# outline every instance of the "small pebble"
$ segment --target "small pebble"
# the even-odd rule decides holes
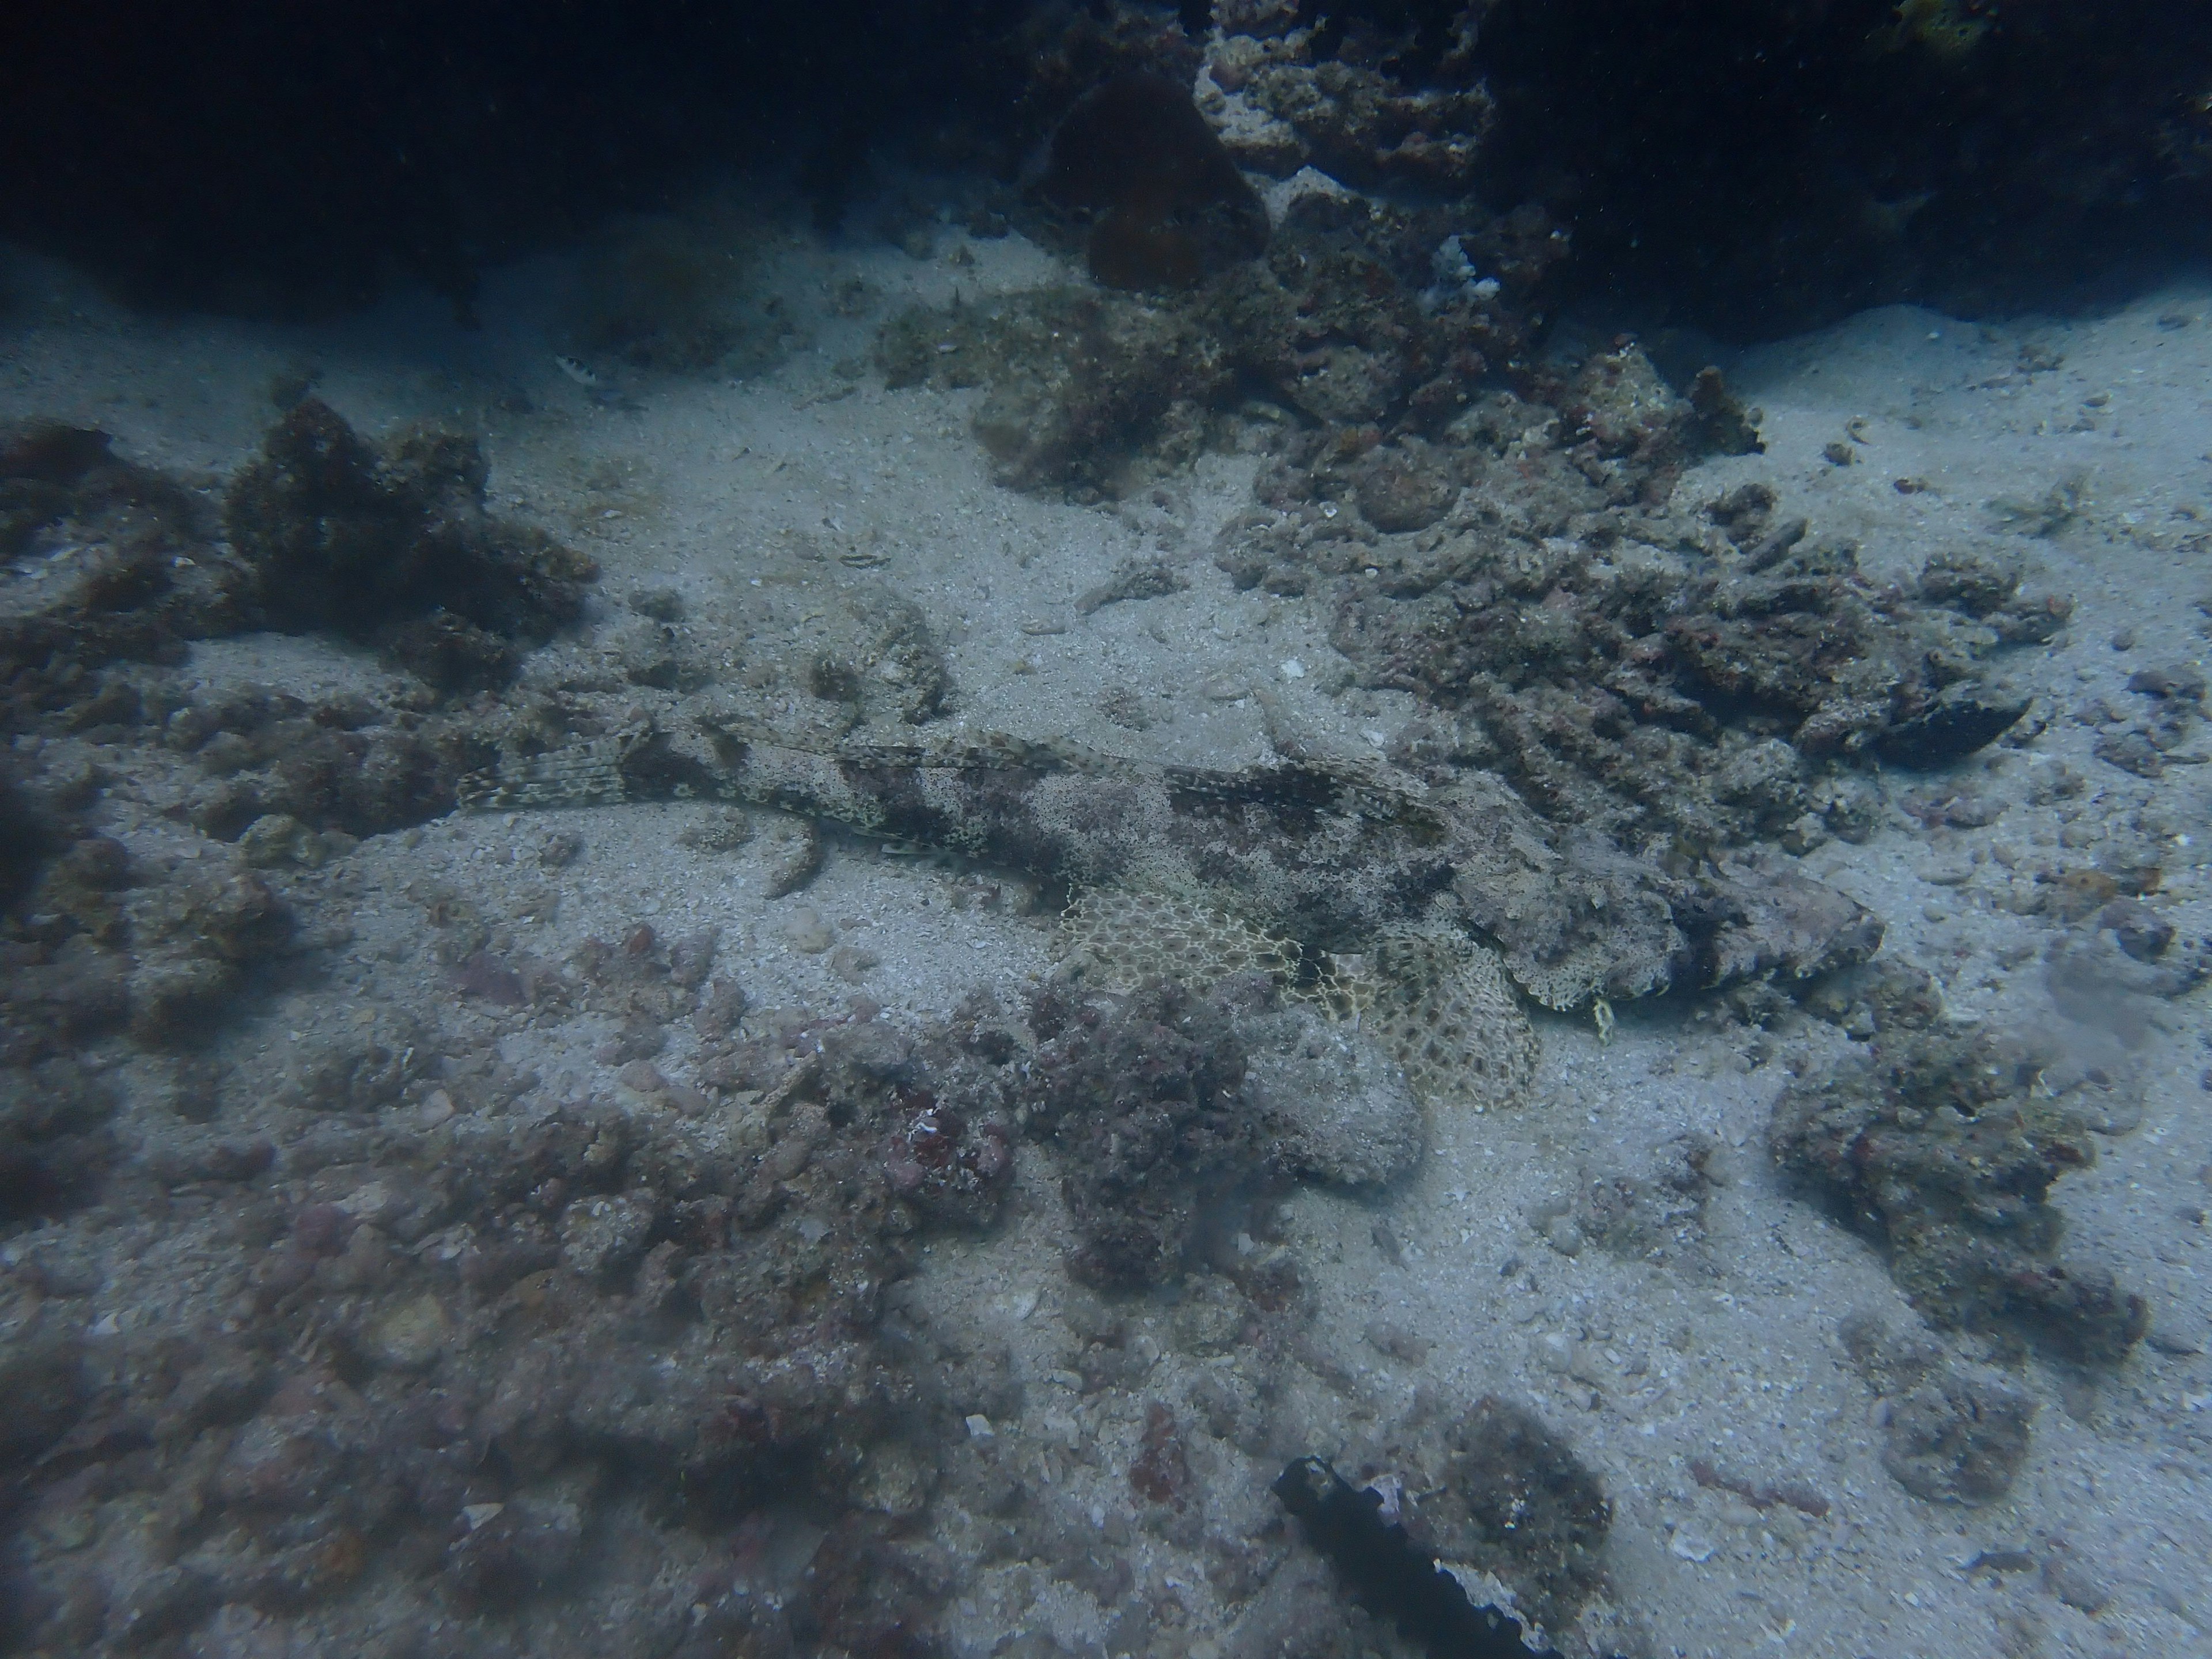
[[[867,971],[878,964],[881,959],[877,953],[863,947],[843,945],[836,948],[831,954],[830,963],[833,971],[849,982],[858,983]]]
[[[782,932],[793,949],[806,954],[818,954],[830,949],[836,939],[833,927],[812,907],[802,906],[793,911],[783,921]]]

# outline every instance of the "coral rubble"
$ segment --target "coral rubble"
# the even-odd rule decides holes
[[[267,437],[263,455],[233,480],[224,507],[230,538],[254,572],[260,604],[278,627],[327,629],[353,639],[376,641],[448,690],[505,683],[515,667],[509,639],[541,642],[580,615],[583,586],[598,574],[594,563],[534,529],[495,519],[483,507],[489,469],[476,442],[453,434],[425,430],[406,434],[385,454],[369,446],[328,405],[310,396],[294,404]]]
[[[2100,1266],[2061,1259],[2063,1218],[2046,1196],[2061,1175],[2094,1162],[2092,1097],[2104,1087],[2089,1077],[2069,1079],[2062,1095],[2046,1079],[2064,1075],[2057,1052],[2039,1044],[1940,1028],[1878,1038],[1867,1059],[1823,1080],[1796,1083],[1776,1103],[1769,1146],[1777,1163],[1834,1201],[1848,1221],[1882,1243],[1899,1285],[1936,1323],[2013,1334],[2063,1358],[2106,1366],[2120,1361],[2148,1329],[2147,1304]]]

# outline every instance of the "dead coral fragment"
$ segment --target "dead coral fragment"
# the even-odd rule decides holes
[[[1495,771],[1546,816],[1708,851],[1780,834],[1794,823],[1856,835],[1847,794],[1826,776],[1826,763],[1874,758],[1917,768],[1948,765],[1998,738],[2026,710],[2027,699],[1994,683],[1989,666],[2008,646],[2051,638],[2067,607],[2021,598],[2017,568],[1954,554],[1931,560],[1916,596],[1902,596],[1865,578],[1850,546],[1816,541],[1802,520],[1774,522],[1770,497],[1738,492],[1706,507],[1726,545],[1700,526],[1668,548],[1627,516],[1616,496],[1660,462],[1630,446],[1616,458],[1592,434],[1567,448],[1531,451],[1537,488],[1474,456],[1439,448],[1427,465],[1473,481],[1458,510],[1419,534],[1361,540],[1338,531],[1324,501],[1228,534],[1216,560],[1241,584],[1305,592],[1328,580],[1337,605],[1332,638],[1369,684],[1416,691],[1444,711],[1405,758],[1439,781],[1466,763]],[[1279,489],[1329,489],[1330,466],[1319,459]],[[1593,508],[1611,520],[1577,536],[1559,533]],[[1528,406],[1501,398],[1495,418],[1503,428]],[[1714,546],[1710,557],[1685,554],[1693,533]]]
[[[1999,1385],[1947,1372],[1916,1388],[1890,1406],[1882,1460],[1884,1469],[1911,1494],[1930,1502],[1978,1506],[1996,1502],[2008,1492],[2028,1452],[2035,1402]]]
[[[1569,1626],[1601,1579],[1601,1557],[1611,1520],[1611,1504],[1595,1474],[1528,1408],[1493,1395],[1484,1395],[1449,1432],[1443,1495],[1424,1504],[1419,1514],[1438,1556],[1493,1572],[1512,1586],[1520,1602],[1547,1630],[1556,1632]]]
[[[974,417],[975,434],[992,457],[998,482],[1027,490],[1064,489],[1094,496],[1122,494],[1148,458],[1171,465],[1194,459],[1208,436],[1208,410],[1226,398],[1236,374],[1219,343],[1185,316],[1115,295],[1049,288],[984,308],[970,306],[940,311],[911,308],[886,325],[877,344],[877,361],[891,388],[922,384],[953,389],[981,385],[990,390]]]
[[[2058,1057],[2022,1042],[1937,1030],[1879,1041],[1867,1065],[1787,1089],[1777,1103],[1768,1142],[1775,1161],[1833,1196],[1851,1222],[1887,1245],[1893,1274],[1917,1307],[1937,1324],[2014,1332],[2062,1357],[2091,1364],[2117,1364],[2144,1334],[2148,1322],[2143,1298],[2122,1290],[2103,1267],[2063,1264],[2057,1254],[2064,1221],[2045,1194],[2064,1170],[2088,1166],[2095,1156],[2082,1103],[2051,1097],[2046,1080]]]
[[[1159,76],[1130,73],[1109,81],[1079,100],[1055,134],[1042,193],[1062,210],[1094,216],[1087,250],[1091,274],[1109,287],[1133,289],[1187,289],[1206,276],[1264,251],[1269,235],[1266,210],[1183,88]]]
[[[185,641],[226,635],[254,625],[247,574],[239,562],[209,543],[206,505],[179,481],[114,455],[106,433],[50,422],[33,422],[0,437],[0,561],[40,557],[38,580],[9,583],[0,611],[0,718],[11,720],[63,708],[83,710],[76,718],[86,727],[132,723],[128,691],[86,672],[118,660],[159,660],[179,654]]]
[[[1414,1539],[1377,1484],[1355,1489],[1327,1462],[1310,1456],[1287,1465],[1271,1489],[1303,1525],[1310,1543],[1329,1560],[1351,1597],[1378,1617],[1388,1618],[1430,1652],[1463,1654],[1473,1659],[1526,1659],[1536,1651],[1523,1644],[1522,1624],[1495,1607],[1473,1605],[1456,1577],[1437,1562],[1433,1551]]]
[[[1201,1205],[1255,1179],[1266,1162],[1264,1125],[1241,1091],[1247,1060],[1224,1012],[1176,983],[1153,981],[1132,997],[1069,1004],[1063,992],[1048,988],[1032,1008],[1031,1024],[1046,1041],[1036,1054],[1017,1096],[1031,1132],[1053,1141],[1063,1163],[1065,1193],[1079,1239],[1068,1264],[1077,1279],[1103,1288],[1136,1289],[1166,1282],[1195,1241]]]
[[[1250,103],[1291,128],[1328,174],[1364,187],[1426,189],[1458,194],[1470,186],[1493,112],[1489,94],[1482,87],[1410,88],[1372,66],[1334,59],[1313,65],[1279,60],[1252,70],[1246,88]]]
[[[233,542],[255,569],[262,603],[278,626],[325,630],[396,648],[420,672],[446,674],[448,685],[494,678],[513,668],[503,640],[541,641],[581,615],[583,586],[598,575],[593,562],[533,529],[494,519],[483,508],[488,468],[476,441],[444,431],[417,430],[380,454],[320,399],[303,398],[266,436],[263,455],[238,475],[226,500],[227,523]],[[474,651],[455,647],[471,634],[487,636]],[[433,617],[441,618],[433,634],[420,631]]]

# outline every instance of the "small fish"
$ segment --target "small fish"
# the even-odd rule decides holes
[[[597,373],[575,358],[564,355],[556,354],[552,360],[565,375],[578,385],[589,388],[598,388],[602,383]]]

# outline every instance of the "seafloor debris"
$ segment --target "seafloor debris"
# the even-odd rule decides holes
[[[242,562],[210,544],[210,514],[204,501],[176,479],[115,455],[105,432],[36,422],[0,443],[0,560],[42,556],[37,580],[10,585],[0,608],[0,712],[12,726],[64,708],[79,708],[103,689],[90,676],[112,662],[175,659],[185,641],[230,634],[256,624],[250,577]],[[104,715],[83,720],[87,726],[111,723],[127,710],[112,698]]]
[[[1247,1063],[1226,1011],[1177,983],[1156,983],[1117,1006],[1103,1007],[1048,989],[1032,1009],[1030,1022],[1041,1041],[1017,1100],[1028,1127],[1059,1147],[1066,1170],[1062,1188],[1081,1242],[1068,1263],[1078,1278],[1104,1288],[1127,1289],[1159,1284],[1175,1272],[1192,1243],[1200,1209],[1256,1182],[1265,1160],[1266,1128],[1240,1090]]]
[[[1304,192],[1289,203],[1264,257],[1231,265],[1184,295],[1154,305],[1121,295],[1051,289],[987,303],[903,311],[880,331],[876,354],[889,386],[987,386],[974,426],[1006,484],[1089,497],[1119,495],[1160,467],[1183,465],[1232,435],[1252,392],[1316,427],[1319,443],[1373,441],[1401,415],[1413,431],[1437,429],[1467,409],[1490,363],[1516,361],[1527,343],[1526,325],[1496,303],[1496,290],[1467,289],[1432,313],[1419,297],[1434,249],[1454,226],[1449,216],[1367,204],[1324,192]],[[1646,412],[1674,431],[1693,416],[1687,404],[1675,399]],[[1687,447],[1659,443],[1644,451],[1686,458]]]
[[[1444,1431],[1441,1494],[1419,1505],[1418,1523],[1424,1537],[1443,1559],[1492,1572],[1512,1586],[1520,1604],[1547,1631],[1564,1631],[1601,1584],[1602,1552],[1612,1520],[1612,1506],[1595,1474],[1528,1408],[1495,1395],[1484,1395]]]
[[[2094,1162],[2091,1124],[2103,1119],[2096,1098],[2112,1085],[2069,1073],[2057,1050],[2045,1042],[1942,1027],[1879,1036],[1867,1060],[1786,1089],[1776,1103],[1768,1143],[1778,1164],[1809,1182],[1839,1206],[1847,1220],[1885,1245],[1893,1274],[1917,1306],[1937,1324],[2009,1333],[2067,1358],[2098,1364],[2117,1364],[2144,1334],[2148,1322],[2144,1299],[2118,1285],[2108,1268],[2059,1258],[2063,1219],[2046,1195],[2062,1173]]]
[[[1830,761],[1874,758],[1939,766],[1992,741],[2025,710],[2027,700],[1991,683],[1987,662],[2006,645],[2049,639],[2064,620],[2065,606],[2018,596],[2019,573],[1954,556],[1930,561],[1915,596],[1892,593],[1860,576],[1850,548],[1811,541],[1800,520],[1775,528],[1764,508],[1738,513],[1733,498],[1708,510],[1724,538],[1686,524],[1663,532],[1623,517],[1594,534],[1576,521],[1601,508],[1570,471],[1547,493],[1498,476],[1510,453],[1468,468],[1462,506],[1419,537],[1359,537],[1326,516],[1336,486],[1282,495],[1282,508],[1225,538],[1221,559],[1239,579],[1300,592],[1323,586],[1335,610],[1334,641],[1371,684],[1416,691],[1449,719],[1407,734],[1447,762],[1494,769],[1547,816],[1598,824],[1632,842],[1667,837],[1711,848],[1776,836],[1809,813],[1845,834],[1850,797],[1827,781]]]
[[[1863,1312],[1846,1316],[1838,1325],[1838,1338],[1869,1387],[1885,1401],[1882,1467],[1901,1486],[1923,1500],[1972,1507],[1996,1503],[2009,1491],[2028,1454],[2035,1403],[1997,1378],[1948,1363],[1941,1349],[1923,1338],[1893,1331],[1879,1316]]]
[[[988,387],[972,422],[1000,482],[1019,488],[1117,495],[1149,468],[1194,460],[1206,447],[1213,407],[1230,390],[1235,370],[1196,335],[1183,315],[1112,294],[1049,288],[1032,293],[945,311],[910,308],[887,323],[877,340],[876,358],[890,386]]]
[[[1311,1545],[1328,1559],[1353,1600],[1379,1619],[1387,1620],[1439,1659],[1543,1659],[1552,1650],[1531,1648],[1524,1642],[1522,1623],[1493,1606],[1477,1606],[1431,1551],[1414,1542],[1399,1516],[1386,1514],[1386,1494],[1373,1485],[1356,1489],[1321,1457],[1306,1457],[1290,1463],[1273,1486],[1277,1497],[1300,1522]]]
[[[278,627],[323,629],[380,644],[402,662],[447,690],[504,684],[516,666],[513,640],[539,643],[581,615],[582,587],[598,575],[593,562],[527,526],[495,519],[483,509],[488,465],[474,440],[433,428],[411,432],[380,454],[318,398],[298,401],[266,437],[263,456],[238,474],[226,500],[226,520],[234,544],[255,572],[258,601]]]
[[[1076,101],[1054,136],[1041,192],[1058,209],[1089,216],[1087,257],[1091,275],[1109,287],[1139,289],[1182,289],[1265,249],[1268,235],[1267,210],[1194,103],[1188,89],[1161,76],[1139,71],[1111,78]]]
[[[1758,1510],[1765,1510],[1781,1504],[1816,1519],[1826,1517],[1831,1507],[1827,1498],[1805,1481],[1789,1479],[1775,1481],[1760,1480],[1741,1474],[1705,1456],[1693,1456],[1686,1461],[1686,1468],[1700,1487],[1732,1493]]]

